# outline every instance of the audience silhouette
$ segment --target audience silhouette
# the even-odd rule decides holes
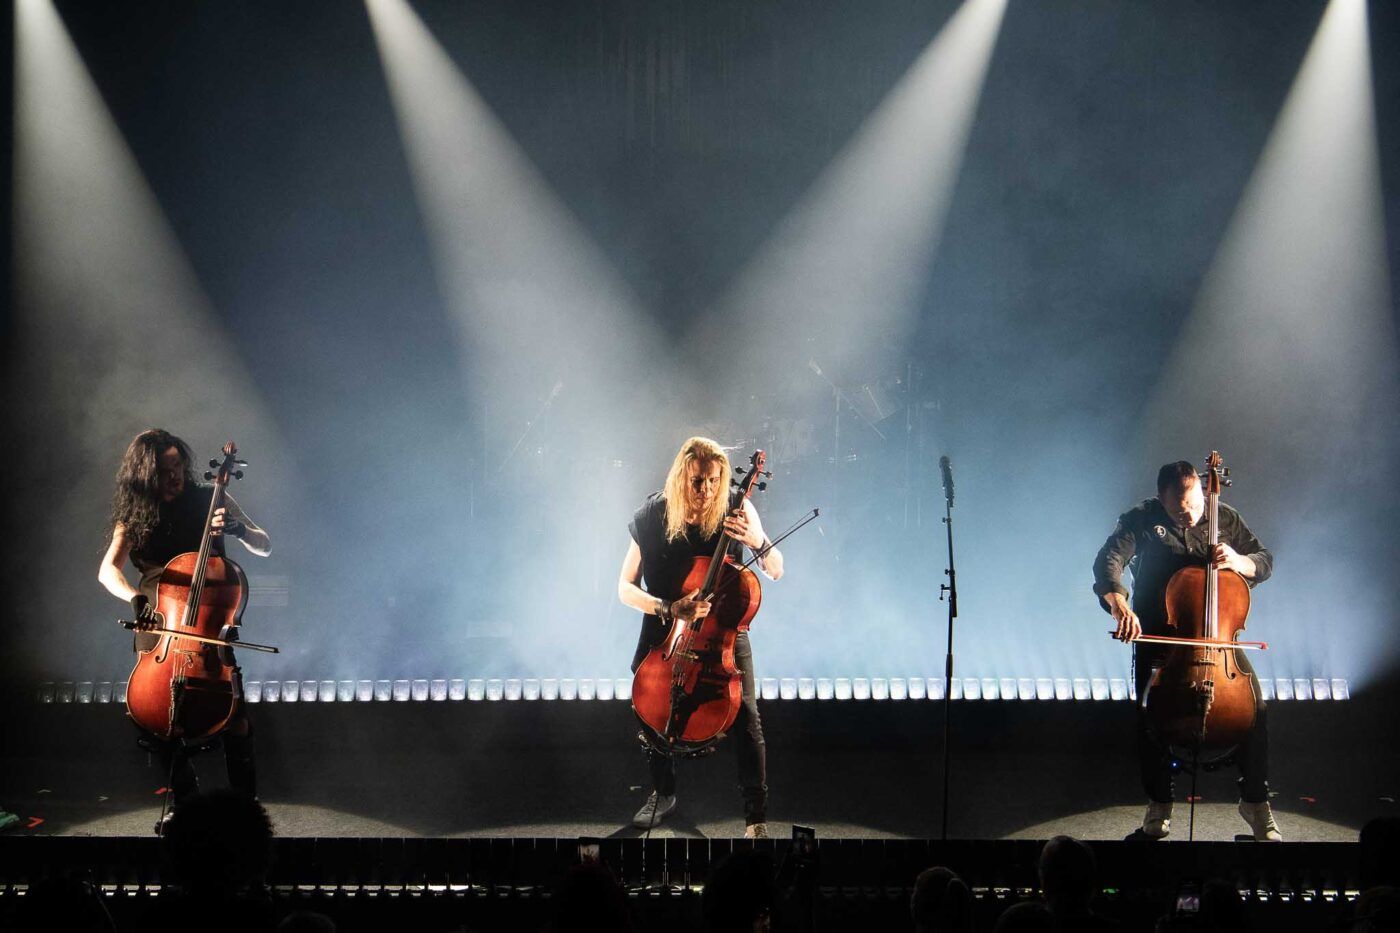
[[[761,933],[770,929],[776,894],[774,866],[771,857],[762,852],[745,850],[734,852],[719,863],[711,873],[702,895],[702,912],[706,933]]]
[[[910,911],[916,933],[969,933],[974,930],[973,901],[970,890],[958,875],[948,868],[939,866],[926,869],[917,877],[910,902]]]

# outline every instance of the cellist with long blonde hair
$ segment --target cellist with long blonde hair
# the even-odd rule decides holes
[[[699,599],[699,591],[680,592],[695,557],[708,556],[716,549],[721,532],[732,536],[730,556],[739,557],[745,547],[760,555],[758,566],[769,579],[778,580],[783,574],[783,555],[769,542],[756,509],[747,498],[735,508],[729,493],[732,470],[724,449],[710,438],[692,437],[683,442],[670,467],[663,490],[648,497],[628,524],[631,538],[620,572],[617,592],[622,603],[645,614],[632,668],[634,672],[651,649],[666,637],[676,619],[691,621],[709,614],[710,602]],[[752,650],[746,633],[738,634],[733,657],[742,674],[742,705],[732,728],[735,738],[739,783],[744,802],[745,836],[766,837],[767,786],[764,736],[757,707]],[[648,747],[647,754],[654,790],[632,821],[640,828],[651,828],[677,807],[675,759]]]

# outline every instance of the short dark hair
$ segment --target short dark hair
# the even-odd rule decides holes
[[[165,852],[175,880],[188,892],[233,894],[246,887],[261,885],[270,866],[274,831],[267,812],[255,798],[231,788],[220,788],[196,794],[183,802],[173,815],[163,837]]]
[[[1058,835],[1048,840],[1041,852],[1038,865],[1042,891],[1053,910],[1056,905],[1077,906],[1087,904],[1092,897],[1096,872],[1096,860],[1090,847],[1082,841],[1066,835]]]
[[[609,869],[600,863],[584,862],[569,869],[555,892],[555,921],[549,929],[555,933],[566,931],[604,929],[621,933],[635,930],[628,908],[625,893]]]
[[[1031,901],[1024,901],[1012,905],[1002,912],[993,929],[995,933],[1048,933],[1057,929],[1054,916],[1045,905]]]
[[[1184,489],[1193,481],[1199,481],[1199,475],[1194,465],[1187,461],[1181,460],[1163,465],[1157,475],[1157,490],[1159,496],[1169,490]]]
[[[1390,816],[1373,818],[1362,827],[1359,837],[1362,882],[1364,887],[1400,884],[1400,817]]]
[[[960,931],[972,928],[972,896],[965,883],[950,869],[940,866],[924,869],[917,877],[910,902],[911,916],[918,930],[941,930]]]
[[[725,857],[711,872],[702,894],[701,905],[705,929],[714,933],[752,929],[754,921],[774,907],[776,897],[774,872],[771,857],[765,852],[750,850],[738,850]]]

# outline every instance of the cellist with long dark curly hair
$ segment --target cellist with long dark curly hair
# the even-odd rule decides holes
[[[157,584],[167,561],[179,554],[199,549],[214,487],[196,483],[191,449],[184,441],[165,430],[149,429],[136,436],[128,446],[118,470],[111,514],[110,541],[98,571],[98,581],[114,596],[129,603],[137,619],[148,619],[157,601]],[[240,703],[222,738],[230,786],[256,798],[256,774],[252,734],[245,704]],[[232,535],[254,556],[267,556],[271,549],[269,534],[252,521],[231,497],[225,494],[225,506],[215,511],[211,524],[213,553],[223,556],[225,538]],[[141,746],[156,753],[171,781],[170,788],[175,807],[198,790],[197,777],[183,745],[144,734],[138,741]],[[137,632],[136,648],[150,648],[158,636]],[[129,558],[141,578],[134,587],[123,571]]]

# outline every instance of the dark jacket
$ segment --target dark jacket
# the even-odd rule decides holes
[[[1150,498],[1122,514],[1094,561],[1094,592],[1106,610],[1103,597],[1110,592],[1130,595],[1123,582],[1124,570],[1132,571],[1132,607],[1147,634],[1163,634],[1166,620],[1165,593],[1168,582],[1178,569],[1189,565],[1204,566],[1209,549],[1205,521],[1200,522],[1192,529],[1183,529],[1174,524],[1157,498]],[[1253,561],[1257,570],[1254,579],[1247,581],[1251,587],[1268,579],[1272,571],[1273,555],[1249,529],[1237,511],[1224,503],[1219,503],[1219,540]]]

